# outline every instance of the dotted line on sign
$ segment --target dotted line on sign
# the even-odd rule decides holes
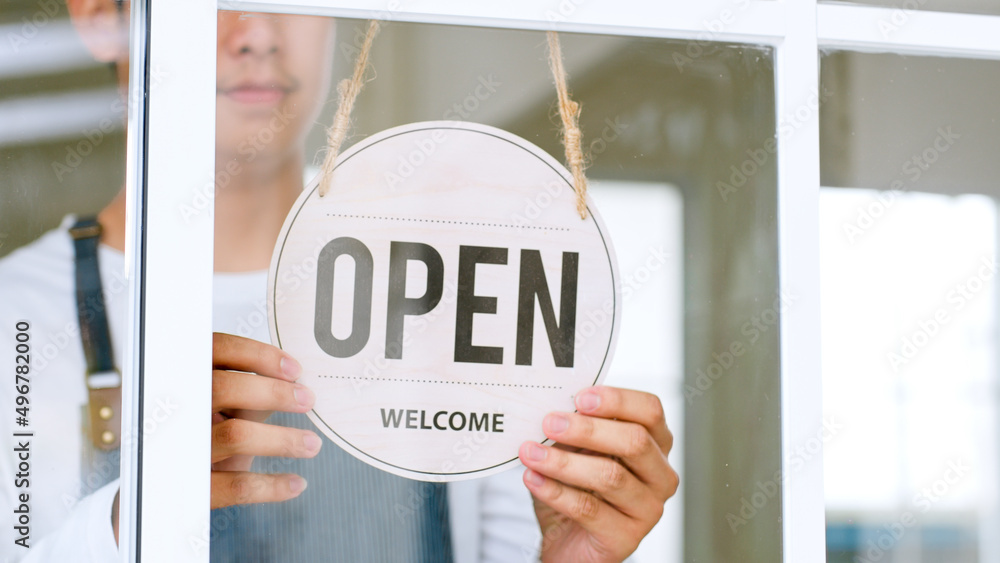
[[[567,228],[553,227],[545,227],[522,225],[483,223],[441,220],[394,217],[344,214],[337,214],[329,213],[327,217],[353,218],[415,222],[463,225],[495,227],[534,229],[541,230],[571,231]]]
[[[454,381],[438,380],[409,379],[391,378],[375,378],[355,376],[341,376],[319,375],[319,377],[326,378],[330,378],[356,380],[379,381],[408,382],[406,383],[432,383],[455,384],[489,386],[512,387],[544,389],[554,389],[558,390],[564,388],[561,386],[551,386],[537,385],[481,382]]]

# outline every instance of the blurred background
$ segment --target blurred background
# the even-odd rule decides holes
[[[997,320],[997,149],[1000,145],[997,123],[1000,105],[993,92],[1000,81],[1000,62],[993,61],[834,51],[823,53],[821,85],[828,97],[821,113],[821,206],[823,387],[825,416],[835,418],[844,430],[826,445],[825,468],[829,561],[959,562],[1000,561],[997,528],[998,451]]]
[[[118,93],[114,71],[111,66],[95,62],[81,42],[68,18],[64,0],[0,0],[0,257],[57,225],[66,213],[97,213],[123,185],[125,158],[124,132],[125,106]]]

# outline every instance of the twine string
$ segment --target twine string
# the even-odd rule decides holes
[[[582,148],[582,134],[579,127],[580,104],[570,98],[567,87],[567,75],[564,67],[562,53],[558,34],[554,31],[548,31],[547,35],[549,51],[549,65],[553,76],[558,98],[558,106],[562,124],[562,133],[566,159],[573,177],[573,182],[577,200],[577,210],[583,220],[587,218],[586,196],[587,188],[587,180],[584,173],[585,160]]]
[[[375,20],[370,20],[363,44],[356,60],[352,76],[344,79],[338,83],[339,105],[332,124],[328,131],[327,151],[322,166],[322,175],[319,187],[319,196],[324,197],[330,189],[334,167],[343,142],[350,127],[350,121],[356,99],[365,84],[364,76],[367,69],[370,52],[374,39],[380,28],[379,22]]]

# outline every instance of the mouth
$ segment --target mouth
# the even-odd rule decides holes
[[[223,95],[238,103],[255,106],[266,105],[273,105],[282,101],[291,91],[292,89],[274,85],[259,83],[245,83],[234,87],[218,89],[218,93]]]

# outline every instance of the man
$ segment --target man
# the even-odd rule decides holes
[[[658,520],[666,500],[676,492],[678,478],[666,459],[672,445],[659,400],[649,394],[607,387],[583,390],[576,396],[577,413],[551,413],[542,427],[556,448],[526,441],[518,453],[526,468],[516,484],[507,474],[434,490],[363,466],[309,430],[300,414],[312,409],[313,392],[295,382],[301,369],[295,359],[271,345],[231,335],[264,292],[262,283],[281,224],[303,185],[304,135],[317,116],[329,86],[334,31],[329,19],[220,12],[218,25],[217,170],[236,162],[241,170],[216,192],[216,333],[214,343],[211,505],[216,509],[242,504],[253,507],[214,511],[215,531],[211,557],[271,560],[288,561],[324,559],[381,559],[394,554],[402,560],[482,560],[501,561],[525,556],[522,533],[526,521],[542,532],[541,555],[545,561],[619,561],[628,556]],[[70,346],[36,376],[32,393],[39,436],[34,445],[35,472],[32,551],[5,542],[0,553],[14,560],[113,561],[117,536],[117,483],[89,483],[97,465],[88,461],[88,444],[78,436],[87,398],[83,383],[82,353]],[[74,319],[71,246],[66,225],[0,262],[0,282],[13,300],[0,322],[3,342],[13,342],[12,329],[16,320],[31,319],[35,335],[57,332]],[[71,16],[89,50],[99,60],[117,64],[120,84],[127,84],[127,9],[112,0],[67,0]],[[106,283],[123,264],[125,200],[122,193],[101,212],[101,274]],[[108,314],[113,336],[121,333],[125,299],[108,295]],[[256,151],[240,151],[240,143],[271,126],[274,139]],[[532,496],[537,523],[529,523],[516,499],[526,491]],[[0,455],[0,469],[9,476],[18,465],[16,452]],[[7,481],[0,488],[4,506],[16,506],[17,492]],[[398,522],[391,511],[401,503],[412,509],[413,517]],[[354,532],[328,525],[327,519],[340,517]],[[270,124],[277,113],[285,117],[280,130]],[[317,551],[298,544],[326,540]],[[266,341],[266,326],[249,335]],[[413,505],[406,499],[437,499]],[[273,542],[281,548],[263,556]],[[80,488],[91,493],[77,501]]]

